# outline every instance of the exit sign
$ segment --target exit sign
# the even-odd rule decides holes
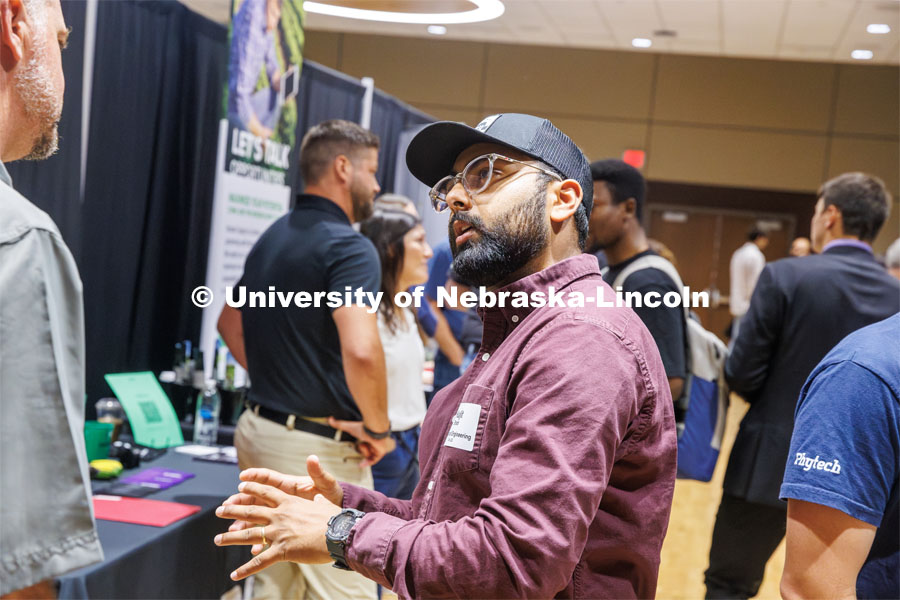
[[[645,151],[629,149],[624,151],[622,158],[624,162],[640,170],[644,165],[646,156]]]

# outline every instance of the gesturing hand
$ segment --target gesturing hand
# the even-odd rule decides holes
[[[242,494],[254,498],[254,503],[238,503],[224,504],[216,510],[216,516],[225,519],[234,519],[250,525],[240,530],[217,535],[214,539],[215,544],[220,546],[239,545],[251,545],[256,550],[255,557],[231,573],[231,578],[236,581],[258,572],[278,562],[327,563],[331,560],[326,544],[325,536],[329,519],[342,510],[322,495],[317,495],[312,501],[288,494],[278,488],[253,482],[243,482],[239,487]]]
[[[308,500],[312,500],[319,494],[338,507],[342,507],[343,490],[334,477],[320,466],[318,456],[310,455],[307,459],[307,468],[308,476],[298,476],[286,475],[270,469],[262,468],[251,468],[240,472],[240,479],[244,482],[251,482],[274,487],[287,494]],[[243,492],[243,483],[239,488],[239,493],[233,495],[224,501],[223,505],[235,504],[240,505],[256,505],[261,504],[261,500],[255,496]],[[240,531],[254,526],[244,521],[236,521],[229,527],[229,531]]]

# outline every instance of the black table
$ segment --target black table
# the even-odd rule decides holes
[[[166,454],[131,471],[126,471],[123,476],[145,468],[160,466],[193,473],[195,477],[173,487],[148,495],[148,499],[171,501],[202,506],[200,512],[162,528],[101,520],[97,520],[97,528],[105,557],[105,561],[68,574],[60,579],[59,600],[95,598],[113,599],[136,598],[218,598],[236,584],[229,579],[230,572],[251,558],[248,546],[235,546],[220,548],[213,544],[213,537],[227,529],[229,522],[216,517],[214,512],[224,499],[236,492],[239,471],[237,466],[199,461],[169,449]],[[106,482],[94,482],[95,489],[105,486]]]

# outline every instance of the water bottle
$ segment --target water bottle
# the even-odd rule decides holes
[[[216,445],[221,401],[217,389],[215,379],[210,379],[205,382],[203,390],[198,396],[194,425],[194,432],[193,443],[201,445],[212,446]]]

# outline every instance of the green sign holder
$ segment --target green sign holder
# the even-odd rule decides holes
[[[181,428],[172,404],[152,372],[105,374],[105,379],[124,408],[135,440],[138,444],[154,448],[165,448],[184,444]]]

